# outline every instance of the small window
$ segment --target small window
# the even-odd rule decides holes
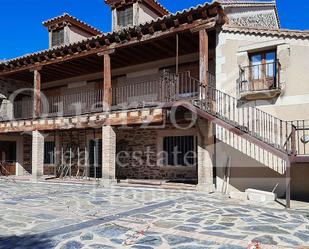
[[[117,20],[118,26],[123,27],[125,27],[129,25],[133,25],[133,7],[131,6],[129,7],[128,7],[117,9]]]
[[[52,46],[58,46],[64,44],[64,29],[59,29],[57,30],[53,30],[52,33]]]
[[[55,142],[44,142],[44,164],[54,164],[54,156],[55,146]]]
[[[276,74],[276,52],[274,51],[266,51],[268,52],[263,52],[251,54],[250,57],[251,76],[252,80],[259,80],[267,78],[274,78]]]
[[[164,159],[165,165],[174,166],[196,166],[196,146],[195,137],[193,136],[172,136],[170,137],[164,137],[163,142],[163,150],[165,153],[165,157]]]

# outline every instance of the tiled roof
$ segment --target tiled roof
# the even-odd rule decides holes
[[[77,47],[86,47],[86,50],[90,50],[92,45],[93,46],[107,49],[111,44],[116,44],[118,43],[123,44],[127,41],[127,37],[135,38],[141,33],[151,35],[154,33],[150,33],[150,28],[152,28],[155,35],[162,30],[162,26],[165,23],[172,27],[178,23],[177,25],[186,24],[187,20],[189,16],[194,19],[193,21],[211,18],[211,16],[202,16],[203,11],[210,9],[215,9],[222,8],[218,2],[214,2],[212,3],[207,3],[186,9],[182,11],[179,11],[174,14],[170,14],[160,17],[155,20],[148,21],[138,26],[131,27],[120,29],[122,30],[102,34],[84,39],[80,41],[64,45],[58,46],[48,49],[25,55],[2,62],[0,62],[0,72],[6,68],[23,67],[23,61],[30,61],[39,58],[43,60],[53,60],[57,57],[57,53],[65,51],[70,51],[69,54],[80,53],[79,51],[75,52]],[[211,15],[218,15],[218,13],[214,13]],[[35,62],[31,62],[31,64],[35,64]],[[106,43],[107,40],[110,43]]]
[[[217,2],[219,2],[223,5],[239,5],[243,6],[248,5],[274,5],[277,3],[273,0],[220,0]]]
[[[69,13],[63,13],[65,14],[55,17],[43,22],[43,25],[47,27],[51,26],[60,22],[65,21],[69,22],[78,26],[90,32],[94,35],[98,35],[103,33],[102,32],[96,28],[80,20],[75,17],[68,14]]]
[[[170,13],[163,5],[158,2],[158,0],[139,0],[143,2],[151,6],[163,15],[169,14]],[[109,4],[112,8],[119,7],[123,6],[129,3],[135,2],[139,1],[137,0],[105,0],[105,3]]]
[[[266,29],[262,28],[260,29],[254,28],[238,27],[224,26],[223,29],[224,32],[233,33],[253,35],[264,36],[269,36],[287,38],[305,39],[309,39],[309,31],[307,30],[303,31],[299,30],[277,29]]]

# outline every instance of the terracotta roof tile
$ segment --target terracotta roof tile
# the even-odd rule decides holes
[[[232,33],[244,34],[253,35],[266,36],[270,36],[288,38],[305,39],[309,39],[309,31],[307,30],[301,31],[303,30],[298,30],[278,29],[269,29],[259,28],[261,29],[255,28],[237,27],[233,27],[227,25],[223,27],[223,31],[225,32]]]
[[[177,12],[173,14],[169,14],[158,18],[133,27],[125,27],[121,30],[107,33],[104,33],[94,36],[72,43],[58,46],[48,49],[40,51],[34,53],[26,54],[22,56],[10,59],[0,63],[0,67],[2,63],[2,65],[7,65],[39,56],[50,55],[66,49],[70,49],[78,46],[82,46],[86,44],[91,43],[98,41],[104,41],[106,38],[114,40],[116,36],[118,36],[124,33],[135,33],[141,30],[148,30],[152,26],[161,26],[160,24],[165,22],[169,22],[176,19],[187,16],[187,15],[199,13],[203,9],[207,9],[212,7],[215,8],[220,7],[220,5],[218,2],[208,3],[199,5]],[[55,18],[47,21],[48,22],[53,21]],[[198,18],[195,14],[194,17]]]
[[[82,28],[86,29],[93,33],[93,35],[103,34],[102,33],[102,31],[101,31],[85,22],[84,22],[73,16],[67,13],[64,13],[64,14],[52,18],[43,22],[43,25],[47,27],[49,27],[49,26],[57,23],[63,21],[67,21],[77,25],[81,27]]]

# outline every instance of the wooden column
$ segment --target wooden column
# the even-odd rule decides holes
[[[209,54],[208,56],[209,49],[208,34],[206,30],[204,29],[203,29],[199,31],[199,60],[200,82],[204,84],[204,85],[208,85],[208,67]]]
[[[35,69],[33,70],[32,70],[34,74],[34,86],[33,103],[33,117],[36,118],[40,117],[41,113],[41,76],[40,69]]]
[[[115,51],[114,49],[110,49],[110,50],[103,51],[102,53],[98,53],[99,56],[103,56],[103,60],[104,64],[103,73],[104,80],[103,81],[103,97],[104,111],[105,111],[109,110],[112,104],[112,88],[111,61],[111,57],[110,55]]]

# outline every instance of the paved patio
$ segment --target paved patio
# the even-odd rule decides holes
[[[262,243],[262,248],[299,248],[309,244],[309,210],[298,209],[287,212],[279,206],[273,205],[277,208],[267,208],[248,203],[240,204],[223,196],[217,195],[209,195],[193,192],[135,188],[121,188],[105,189],[92,186],[53,184],[34,184],[0,180],[0,248],[55,248],[68,249],[91,248],[95,249],[104,248],[138,248],[142,249],[161,248],[196,249],[203,248],[238,249],[247,248],[248,242],[255,239]]]

